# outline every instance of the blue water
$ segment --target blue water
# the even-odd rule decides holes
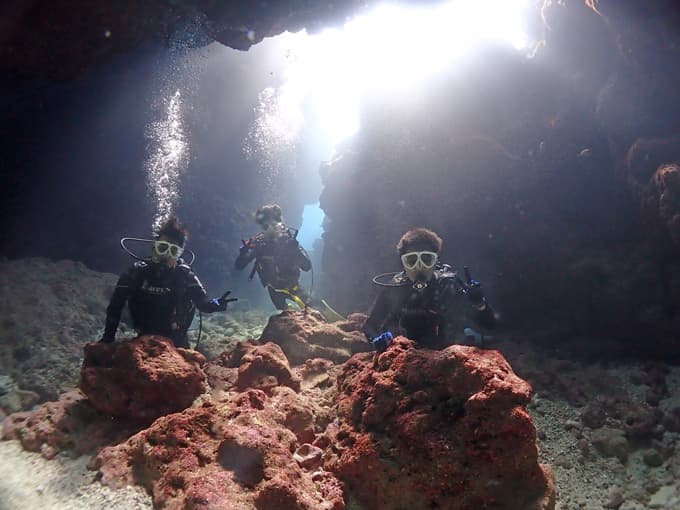
[[[314,241],[320,238],[323,230],[322,225],[324,214],[318,203],[314,204],[309,204],[304,207],[302,218],[302,223],[297,238],[301,245],[308,250],[313,249]]]

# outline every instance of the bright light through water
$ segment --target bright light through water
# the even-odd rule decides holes
[[[261,97],[260,110],[244,148],[247,155],[266,154],[270,166],[294,147],[304,124],[303,106],[305,101],[311,101],[321,122],[324,132],[333,145],[356,133],[360,128],[359,111],[361,96],[370,89],[392,94],[406,94],[436,72],[449,69],[465,51],[484,41],[497,41],[521,50],[527,45],[527,36],[523,27],[523,16],[529,0],[454,0],[434,7],[422,8],[383,5],[365,15],[352,19],[340,30],[328,30],[316,35],[286,33],[278,38],[290,51],[284,84],[278,89],[268,89]]]
[[[147,188],[155,206],[153,225],[153,232],[157,231],[165,220],[171,215],[179,197],[179,180],[187,166],[189,158],[188,144],[185,135],[181,109],[182,104],[180,91],[178,89],[174,94],[167,98],[164,103],[165,109],[163,118],[148,127],[146,135],[149,140],[148,155],[145,167],[147,172]]]

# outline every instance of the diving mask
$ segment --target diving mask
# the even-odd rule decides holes
[[[436,265],[438,258],[438,254],[430,251],[420,251],[416,252],[412,252],[406,253],[401,256],[401,261],[404,268],[409,271],[418,270],[426,270],[431,269]]]
[[[160,240],[156,240],[154,243],[154,251],[157,256],[164,258],[172,258],[176,259],[180,257],[184,250],[184,248],[176,244],[171,243],[167,241]]]

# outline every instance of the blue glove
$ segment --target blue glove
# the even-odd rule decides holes
[[[371,341],[376,351],[379,353],[385,352],[388,347],[392,342],[394,337],[390,331],[387,331],[373,338]]]

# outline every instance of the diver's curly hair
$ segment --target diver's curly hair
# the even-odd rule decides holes
[[[255,212],[253,216],[255,220],[259,224],[258,217],[262,217],[264,219],[273,220],[277,222],[282,222],[282,211],[281,207],[277,204],[269,204],[260,206]]]
[[[163,236],[167,237],[177,242],[177,243],[183,247],[189,235],[188,229],[182,225],[177,217],[171,216],[160,228],[157,234],[157,238]]]
[[[408,231],[401,237],[396,247],[396,248],[400,256],[411,251],[425,251],[427,250],[439,253],[441,249],[443,242],[440,236],[430,229],[424,228],[416,228]]]

